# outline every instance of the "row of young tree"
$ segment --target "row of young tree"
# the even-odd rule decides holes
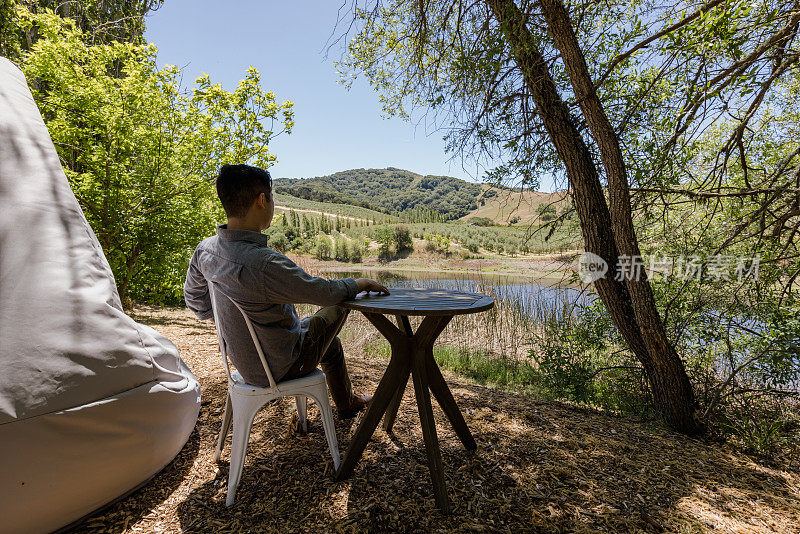
[[[289,209],[288,211],[284,211],[277,217],[275,222],[283,226],[291,226],[301,232],[314,234],[320,232],[328,234],[333,230],[339,232],[345,229],[356,228],[376,225],[383,222],[376,217],[370,219],[342,216],[338,214],[318,213],[308,214]]]
[[[321,214],[310,216],[304,213],[299,214],[293,210],[276,215],[266,233],[268,237],[268,247],[283,253],[292,252],[300,254],[312,254],[321,260],[334,259],[338,261],[360,263],[369,245],[369,239],[364,238],[362,228],[369,226],[371,221],[343,218]],[[345,233],[350,234],[346,238]]]
[[[331,260],[356,263],[361,262],[372,241],[376,241],[378,245],[377,254],[382,261],[413,251],[412,233],[407,226],[401,224],[385,225],[369,225],[367,220],[362,224],[348,224],[350,220],[322,213],[312,218],[290,210],[276,216],[267,231],[269,247],[281,252],[293,252],[301,254],[312,254],[321,260]]]

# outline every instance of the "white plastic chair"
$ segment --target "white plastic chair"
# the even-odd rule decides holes
[[[241,477],[252,423],[256,413],[264,404],[276,398],[287,396],[294,396],[296,400],[298,418],[303,430],[307,431],[307,398],[313,399],[319,408],[327,441],[334,465],[334,470],[339,468],[340,458],[332,411],[328,395],[325,374],[318,369],[303,377],[276,383],[250,320],[240,305],[221,291],[214,283],[209,283],[212,300],[212,308],[225,370],[228,380],[228,391],[222,424],[215,451],[214,460],[219,461],[230,426],[233,421],[233,437],[231,449],[226,506],[230,507],[234,502],[236,490]],[[231,372],[217,314],[217,294],[227,297],[241,313],[251,336],[269,382],[270,386],[265,388],[246,383],[238,371]]]

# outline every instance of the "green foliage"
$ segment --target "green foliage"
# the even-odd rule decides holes
[[[399,253],[413,250],[413,244],[411,235],[408,227],[404,225],[397,225],[394,229],[393,240],[395,251]]]
[[[415,207],[401,212],[399,215],[402,220],[406,222],[444,222],[450,218],[447,215],[432,209],[420,207]]]
[[[350,262],[355,263],[359,263],[363,261],[364,247],[360,239],[352,240],[349,246],[349,258]]]
[[[331,259],[331,255],[332,251],[330,238],[325,235],[321,235],[317,237],[315,251],[315,257],[320,260],[326,260]]]
[[[491,226],[495,223],[490,218],[486,217],[471,217],[467,219],[466,218],[466,222],[473,225],[486,227]]]
[[[300,222],[299,217],[295,211],[294,210],[290,210],[287,217],[289,224],[295,228],[299,228],[300,226]]]
[[[722,420],[722,426],[729,431],[734,441],[744,450],[755,455],[768,458],[778,451],[787,441],[787,436],[791,431],[792,427],[797,425],[797,416],[789,420],[760,409],[753,411],[741,411],[733,417],[727,416]]]
[[[17,8],[17,2],[13,0],[0,0],[0,56],[13,60],[18,60],[26,44],[20,13]]]
[[[473,254],[477,254],[480,247],[497,252],[504,251],[510,254],[523,253],[543,253],[580,248],[580,235],[575,221],[568,221],[554,229],[552,233],[550,228],[508,227],[491,226],[493,222],[487,218],[474,217],[465,222],[460,221],[440,222],[418,222],[404,225],[412,236],[422,238],[427,234],[438,234],[462,245]],[[335,225],[335,216],[339,216],[341,232],[345,233],[351,237],[368,235],[381,243],[381,238],[388,243],[384,250],[378,252],[387,259],[392,253],[392,249],[397,250],[396,242],[388,242],[385,234],[378,240],[375,228],[370,225],[378,221],[397,222],[397,218],[360,207],[343,204],[324,203],[306,200],[279,193],[274,193],[279,210],[307,210],[315,212],[320,211],[327,215],[324,231],[329,233]],[[300,217],[300,228],[303,233],[313,234],[319,230],[322,218],[318,213],[303,213]],[[344,217],[353,217],[352,224],[348,225],[341,222]],[[315,220],[316,226],[311,225]]]
[[[542,203],[537,208],[537,212],[541,221],[549,221],[555,219],[557,216],[556,208],[551,204],[546,204]]]
[[[429,233],[424,236],[426,243],[425,249],[429,252],[436,252],[445,254],[449,252],[450,246],[450,238],[447,236],[437,234]]]
[[[71,186],[99,240],[114,272],[121,297],[158,302],[179,302],[182,296],[182,282],[191,252],[198,241],[209,234],[223,215],[216,202],[211,179],[222,162],[246,162],[265,167],[276,161],[267,146],[276,133],[263,124],[279,123],[288,132],[293,124],[291,102],[276,103],[274,94],[261,90],[259,73],[253,68],[231,93],[212,83],[208,75],[202,75],[188,93],[180,87],[180,71],[175,67],[156,68],[155,46],[129,43],[87,44],[88,38],[70,22],[50,13],[34,15],[21,8],[17,12],[25,30],[35,25],[38,38],[28,53],[24,53],[21,66],[29,80],[36,80],[31,89],[53,139]]]
[[[389,257],[391,252],[391,247],[394,241],[394,230],[389,226],[380,226],[375,230],[374,235],[375,240],[379,243],[379,257],[384,258],[384,259]]]
[[[82,32],[87,35],[86,43],[105,44],[115,41],[141,44],[145,26],[144,19],[147,13],[160,7],[164,0],[89,0],[53,2],[52,0],[0,0],[0,55],[18,62],[24,53],[30,50],[40,36],[35,28],[23,23],[27,12],[39,14],[52,13],[54,8],[59,16],[69,20]]]
[[[347,242],[347,240],[340,236],[336,236],[334,240],[334,250],[333,257],[336,261],[345,262],[350,261],[350,251]]]
[[[413,244],[411,232],[407,226],[403,225],[382,225],[368,229],[367,234],[379,244],[378,255],[382,261],[388,260],[394,257],[398,254],[413,251]],[[357,235],[357,231],[350,230],[350,235]]]
[[[289,243],[287,239],[285,234],[281,232],[277,232],[271,234],[268,239],[268,246],[273,249],[279,252],[284,253],[287,251]]]
[[[526,362],[519,364],[481,352],[471,352],[462,348],[445,345],[439,345],[433,348],[434,359],[441,367],[468,377],[480,383],[488,383],[503,387],[509,387],[517,390],[522,387],[529,389],[536,386],[534,369]]]
[[[642,369],[628,351],[617,349],[623,344],[600,300],[591,304],[577,308],[568,316],[561,318],[550,318],[535,338],[531,356],[534,374],[540,389],[553,397],[623,412],[641,414],[649,411],[649,398],[642,379]]]
[[[453,242],[460,243],[472,252],[477,253],[479,247],[496,252],[511,250],[527,253],[545,253],[558,251],[573,250],[580,247],[580,235],[573,223],[561,225],[550,234],[550,229],[543,227],[503,227],[499,226],[485,227],[472,225],[459,221],[446,223],[409,224],[409,229],[415,237],[424,238],[428,234],[437,235],[448,238]]]
[[[457,219],[477,208],[476,200],[481,191],[480,185],[450,177],[438,176],[424,176],[394,168],[381,169],[358,169],[340,172],[327,176],[303,179],[280,178],[273,181],[277,192],[316,201],[355,205],[400,215],[409,222],[433,221],[444,219]]]

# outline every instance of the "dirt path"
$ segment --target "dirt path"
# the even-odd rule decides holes
[[[452,375],[445,375],[479,445],[474,454],[464,451],[438,407],[433,407],[454,514],[444,518],[434,507],[423,444],[411,388],[406,391],[392,437],[378,430],[350,481],[335,482],[318,413],[311,403],[309,434],[302,435],[293,430],[293,407],[289,399],[269,404],[256,417],[235,506],[224,507],[230,443],[226,446],[221,466],[211,459],[225,398],[225,382],[211,325],[198,322],[184,309],[137,308],[136,316],[173,340],[202,384],[203,405],[196,429],[178,458],[143,488],[76,528],[82,532],[176,533],[181,532],[441,532],[800,532],[800,476],[795,472],[765,467],[720,445],[694,440],[626,419],[475,385]],[[350,318],[344,340],[355,387],[362,392],[374,390],[386,365],[380,357],[363,357],[365,344],[378,338],[363,319]],[[344,451],[358,421],[336,420],[340,448]]]

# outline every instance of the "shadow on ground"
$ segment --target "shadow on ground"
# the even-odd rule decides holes
[[[477,452],[466,452],[436,405],[434,409],[453,514],[444,517],[435,509],[412,388],[407,388],[392,437],[378,429],[351,479],[334,483],[331,463],[317,409],[310,404],[310,430],[305,436],[295,431],[293,403],[288,399],[269,404],[256,417],[235,505],[229,509],[224,506],[228,468],[229,440],[219,466],[211,459],[225,397],[225,375],[219,370],[213,331],[179,310],[151,310],[138,317],[173,339],[202,383],[204,403],[193,440],[197,442],[196,456],[187,455],[178,485],[159,475],[146,487],[83,525],[82,530],[124,532],[298,532],[302,531],[369,532],[391,531],[522,532],[669,531],[800,532],[800,475],[764,467],[717,444],[694,440],[618,417],[471,384],[452,376],[446,377],[478,443]],[[355,386],[360,392],[375,389],[386,363],[352,356],[350,365]],[[343,452],[358,422],[337,420],[337,434]]]

